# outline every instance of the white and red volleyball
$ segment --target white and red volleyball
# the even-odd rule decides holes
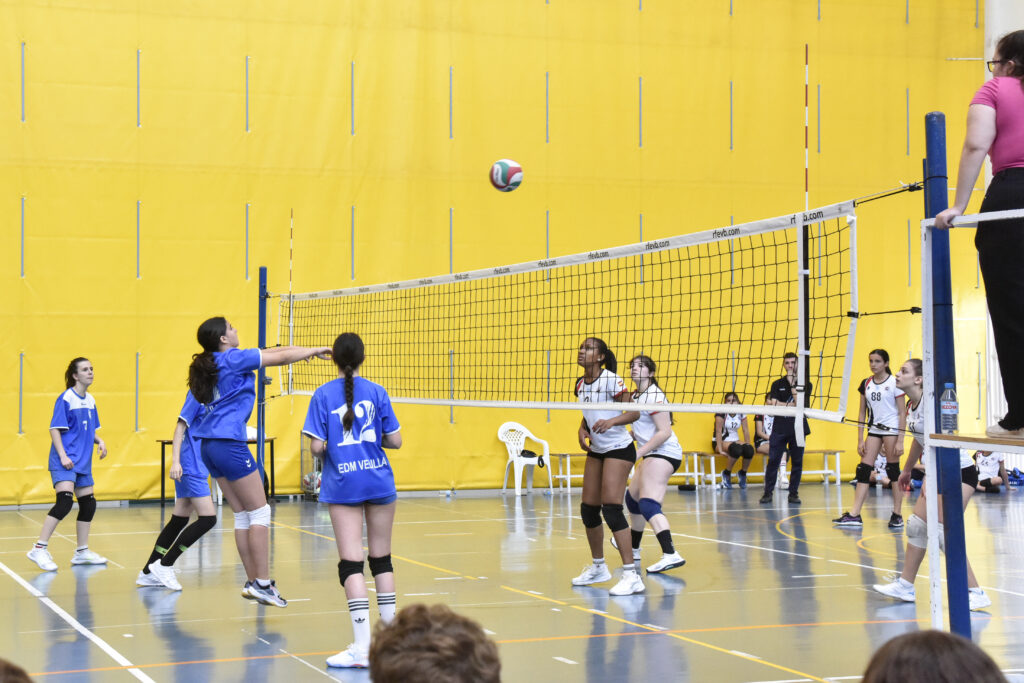
[[[502,159],[493,163],[490,170],[490,181],[493,186],[500,191],[505,192],[510,192],[516,189],[522,183],[523,173],[521,166],[515,161],[508,159]]]

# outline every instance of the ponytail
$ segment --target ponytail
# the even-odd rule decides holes
[[[332,350],[332,358],[340,371],[344,376],[344,387],[347,410],[342,419],[343,428],[346,432],[351,430],[354,420],[353,404],[354,396],[354,372],[360,367],[364,360],[364,346],[360,337],[354,333],[343,333],[336,338]]]
[[[347,409],[342,419],[344,431],[350,432],[354,421],[353,404],[354,385],[353,370],[350,366],[346,366],[343,371],[344,373],[344,390]]]
[[[203,352],[194,354],[189,369],[188,386],[195,399],[202,404],[207,404],[213,401],[219,374],[214,354],[220,347],[220,340],[227,332],[227,320],[223,317],[214,317],[203,322],[197,332],[197,340],[203,348]]]
[[[598,352],[604,356],[604,360],[602,362],[602,366],[614,373],[617,372],[617,361],[613,352],[609,349],[607,345],[602,339],[595,337],[588,337],[598,344]]]

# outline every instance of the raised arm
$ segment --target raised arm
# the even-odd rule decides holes
[[[262,359],[262,366],[267,367],[273,367],[287,365],[303,360],[308,360],[315,357],[327,360],[331,359],[331,349],[327,347],[313,347],[284,346],[261,349]]]

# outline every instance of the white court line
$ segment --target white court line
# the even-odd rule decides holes
[[[755,660],[761,660],[762,658],[758,656],[752,654],[737,650],[730,650],[731,653],[737,655]],[[805,678],[801,680],[806,680]]]
[[[105,652],[121,666],[129,667],[125,670],[139,680],[151,683],[156,683],[150,677],[137,668],[126,658],[102,639],[84,626],[73,617],[0,561],[0,569],[7,574],[41,602],[81,634],[93,642]]]
[[[794,575],[790,578],[798,579],[805,578],[812,578],[835,577],[842,577],[849,576],[846,574],[813,574],[809,575]]]
[[[671,535],[687,538],[741,547],[775,553],[784,554],[799,557],[818,560],[877,571],[896,571],[890,568],[882,568],[871,565],[865,565],[856,563],[810,555],[806,554],[754,545],[689,535],[673,531]],[[924,577],[923,573],[918,576]]]
[[[573,665],[579,664],[577,662],[566,658],[560,657],[553,657],[554,660],[568,664]]]

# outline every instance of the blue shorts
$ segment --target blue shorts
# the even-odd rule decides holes
[[[188,474],[183,474],[180,480],[175,481],[175,497],[178,499],[207,497],[211,496],[211,492],[207,478]]]
[[[228,439],[201,439],[201,457],[211,476],[215,478],[225,478],[229,481],[235,481],[259,470],[256,460],[249,450],[246,442]]]
[[[74,489],[94,486],[94,480],[91,473],[81,473],[70,470],[60,469],[62,470],[51,470],[51,479],[54,486],[59,482],[66,481],[74,482]]]

